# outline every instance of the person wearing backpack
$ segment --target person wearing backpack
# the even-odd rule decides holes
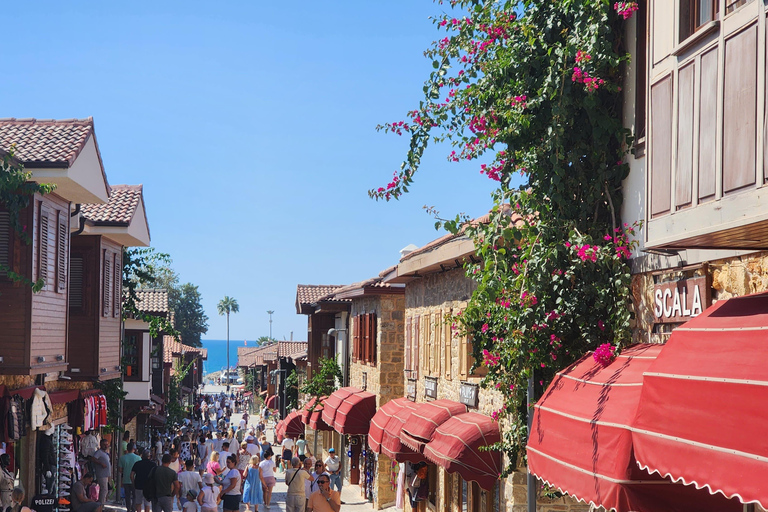
[[[298,457],[294,457],[290,460],[291,468],[286,470],[285,477],[285,481],[288,487],[286,499],[286,512],[304,512],[306,504],[305,480],[312,482],[315,478],[302,468],[302,462]]]

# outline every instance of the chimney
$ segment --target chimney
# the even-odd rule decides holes
[[[418,248],[415,244],[410,244],[403,248],[399,251],[401,259],[412,252]]]

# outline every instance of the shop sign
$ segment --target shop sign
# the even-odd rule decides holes
[[[425,377],[425,383],[424,381],[425,389],[425,397],[430,398],[437,399],[437,379],[433,377]]]
[[[412,401],[416,401],[416,394],[417,384],[416,379],[411,379],[407,379],[406,393],[406,397]]]
[[[460,394],[459,398],[460,403],[464,404],[471,408],[478,408],[478,385],[464,382],[462,382],[460,388]]]
[[[53,512],[54,506],[56,501],[54,496],[46,494],[37,494],[32,500],[30,509],[31,508],[36,512]]]
[[[660,283],[654,286],[654,314],[656,321],[660,323],[683,322],[700,314],[711,304],[711,292],[707,276],[700,276],[671,282]]]

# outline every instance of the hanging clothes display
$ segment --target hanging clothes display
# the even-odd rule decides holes
[[[53,407],[49,396],[46,391],[38,388],[34,392],[32,399],[30,423],[33,430],[47,430],[52,427],[51,422]]]

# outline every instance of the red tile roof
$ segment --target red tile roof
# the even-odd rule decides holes
[[[305,341],[278,341],[277,354],[278,358],[286,357],[290,357],[295,354],[299,353],[308,349],[308,343]]]
[[[463,227],[457,234],[449,233],[434,240],[402,257],[400,261],[405,261],[417,255],[429,252],[442,246],[455,239],[463,238],[467,238],[466,232],[466,227]],[[505,214],[509,215],[511,223],[517,225],[523,221],[523,217],[517,213],[511,211],[509,205],[504,205],[503,208]],[[468,222],[473,225],[484,224],[490,223],[490,212],[484,215]]]
[[[14,155],[16,159],[31,166],[39,165],[61,167],[68,167],[72,165],[84,147],[89,138],[94,135],[93,117],[83,119],[47,120],[6,118],[0,119],[0,149],[7,151],[14,145]]]
[[[166,289],[137,289],[136,294],[137,300],[136,305],[139,311],[146,313],[169,313],[168,300],[168,294]]]
[[[238,347],[238,366],[245,366],[262,365],[264,362],[264,357],[266,353],[271,357],[273,353],[276,354],[276,342],[272,342],[258,347]]]
[[[111,187],[111,194],[108,202],[104,204],[82,204],[82,210],[83,216],[89,221],[95,224],[124,225],[129,225],[139,205],[142,201],[143,189],[143,185],[115,185]]]
[[[163,361],[166,363],[173,363],[173,355],[178,354],[180,355],[183,352],[195,352],[200,353],[203,359],[207,359],[207,349],[189,346],[175,340],[173,336],[165,335],[163,338]]]
[[[327,296],[342,288],[342,285],[300,285],[297,286],[297,304],[302,305],[310,305],[318,302],[322,298]]]

